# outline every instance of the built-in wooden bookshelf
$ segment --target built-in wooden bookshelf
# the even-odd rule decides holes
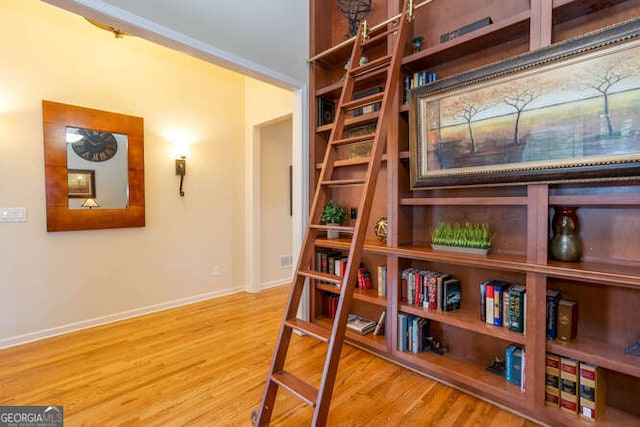
[[[410,189],[409,104],[401,104],[402,94],[398,96],[397,117],[391,128],[397,137],[388,140],[369,221],[370,226],[362,258],[372,275],[375,289],[355,292],[352,312],[376,320],[382,310],[387,310],[385,336],[347,334],[347,342],[540,421],[556,425],[593,425],[588,420],[545,405],[545,352],[549,352],[600,366],[604,371],[608,389],[606,411],[594,425],[640,425],[640,357],[625,354],[625,348],[635,343],[640,333],[640,202],[640,179],[585,183],[539,183],[505,186],[420,190]],[[425,69],[438,73],[439,80],[520,55],[640,16],[640,0],[434,0],[416,11],[411,36],[424,36],[423,49],[414,53],[408,41],[403,62],[403,77]],[[317,126],[317,97],[338,101],[351,44],[344,42],[348,25],[335,6],[319,0],[310,0],[310,89],[310,187],[313,191],[332,125]],[[400,273],[410,267],[449,272],[461,280],[461,309],[453,312],[430,311],[400,301]],[[526,335],[481,322],[479,315],[479,284],[490,278],[522,283],[527,287]],[[440,220],[461,220],[490,224],[496,234],[490,255],[484,256],[441,252],[430,249],[430,233]],[[548,259],[549,224],[557,206],[577,206],[584,253],[581,262],[562,262]],[[397,344],[397,313],[426,317],[445,343],[446,354],[399,352]],[[573,341],[546,340],[546,289],[560,290],[563,299],[578,301],[578,335]],[[492,356],[501,354],[511,342],[527,349],[525,390],[486,370]],[[322,295],[326,292],[337,293],[335,286],[311,283],[311,321],[328,327],[332,321],[322,316]],[[400,12],[402,0],[373,0],[369,23],[374,25]],[[440,44],[440,35],[489,16],[492,24]],[[337,165],[344,180],[354,174],[353,168],[364,168],[368,158],[347,158]],[[353,207],[357,189],[337,189],[332,199],[345,207]],[[344,238],[335,240],[317,239],[317,247],[347,251],[351,240]],[[376,238],[372,225],[381,217],[388,217],[388,235],[385,243]],[[387,265],[386,298],[378,295],[377,266]],[[328,54],[322,52],[342,43]]]

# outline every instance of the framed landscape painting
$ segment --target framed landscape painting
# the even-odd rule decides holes
[[[530,182],[546,182],[634,178],[640,176],[640,20],[633,20],[620,25],[414,89],[411,93],[410,125],[411,141],[411,180],[413,189],[455,186],[520,184]]]

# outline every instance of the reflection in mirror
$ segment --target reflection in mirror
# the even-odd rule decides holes
[[[76,210],[81,209],[87,209],[87,199],[93,199],[95,204],[91,203],[91,209],[123,209],[128,207],[128,136],[124,134],[66,126],[68,182],[68,208]]]

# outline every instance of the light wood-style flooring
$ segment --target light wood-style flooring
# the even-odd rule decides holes
[[[251,426],[250,413],[259,406],[281,318],[287,298],[288,286],[282,286],[256,294],[240,293],[65,335],[0,351],[0,405],[64,405],[65,426],[109,426],[120,425],[167,426]],[[536,424],[482,401],[350,346],[346,345],[343,351],[329,415],[329,426],[532,426]],[[286,368],[318,384],[324,356],[324,346],[312,338],[294,336]],[[271,426],[309,426],[313,410],[285,390],[279,390]]]

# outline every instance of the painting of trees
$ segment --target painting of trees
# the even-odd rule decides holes
[[[508,84],[501,89],[501,93],[503,102],[516,111],[516,117],[515,121],[513,142],[517,147],[521,143],[519,134],[521,117],[524,110],[535,100],[540,96],[544,88],[544,83],[539,79],[532,78],[522,81],[515,81]]]
[[[463,95],[458,97],[449,104],[445,110],[445,114],[447,118],[454,121],[459,120],[463,121],[466,124],[470,139],[471,153],[474,154],[477,152],[477,145],[472,123],[477,114],[489,108],[491,104],[487,102],[485,97],[481,96],[481,93],[476,91],[467,95]]]
[[[610,137],[614,136],[615,132],[612,121],[610,105],[610,96],[614,88],[620,85],[626,79],[637,73],[640,62],[634,58],[627,58],[619,57],[607,63],[596,62],[587,72],[581,74],[582,86],[583,89],[594,89],[603,99],[603,117],[605,121],[607,130],[607,135]]]

